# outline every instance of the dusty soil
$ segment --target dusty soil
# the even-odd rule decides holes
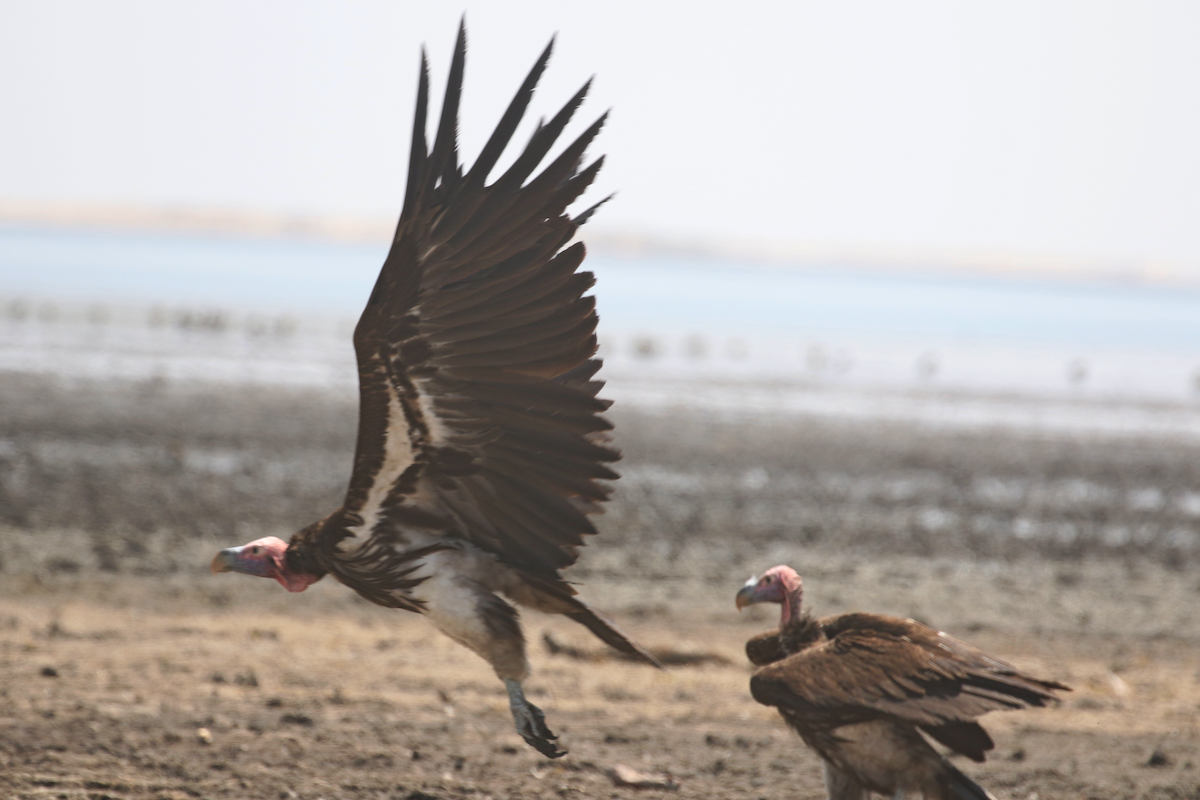
[[[644,643],[681,662],[663,673],[609,659],[583,629],[532,614],[524,617],[535,673],[528,688],[572,753],[552,763],[530,749],[514,734],[502,687],[482,661],[436,633],[418,616],[373,607],[327,581],[292,596],[270,581],[206,573],[213,550],[267,533],[285,535],[335,506],[344,487],[353,434],[354,398],[311,393],[145,383],[64,382],[35,376],[0,375],[0,798],[54,798],[621,798],[670,792],[615,787],[605,773],[618,763],[675,780],[679,798],[822,798],[819,765],[773,714],[749,698],[742,641],[771,624],[765,610],[733,611],[732,595],[748,574],[782,562],[801,569],[815,613],[867,610],[917,617],[1075,689],[1056,710],[991,715],[986,721],[999,745],[987,765],[960,764],[1001,800],[1200,798],[1200,446],[1185,441],[1030,438],[1007,432],[958,433],[902,426],[838,425],[822,419],[728,420],[616,410],[623,477],[600,532],[571,573],[586,597]],[[580,654],[552,655],[541,641],[545,632]]]
[[[675,780],[680,798],[822,798],[819,765],[771,712],[750,700],[741,642],[771,623],[765,609],[738,615],[731,606],[744,564],[696,575],[703,553],[690,553],[629,579],[599,575],[631,554],[601,551],[586,593],[644,643],[685,663],[663,673],[610,659],[587,633],[568,622],[526,614],[535,671],[530,693],[572,752],[560,761],[547,761],[514,734],[502,687],[481,660],[439,635],[417,616],[370,606],[339,586],[319,584],[300,596],[287,596],[275,583],[236,576],[7,575],[0,600],[0,664],[4,677],[0,715],[0,796],[19,798],[279,798],[626,797],[667,792],[615,787],[605,772],[619,763]],[[1036,673],[1066,681],[1076,689],[1058,709],[991,715],[988,722],[998,747],[985,765],[959,764],[1000,798],[1200,798],[1200,642],[1194,617],[1196,580],[1155,567],[1084,563],[1067,572],[1037,564],[971,564],[901,556],[868,566],[841,555],[777,553],[805,566],[814,607],[830,612],[856,605],[901,613],[915,602],[926,618]],[[551,656],[541,640],[546,633],[580,654]],[[1145,629],[1147,619],[1167,624],[1176,618],[1190,622],[1181,632]],[[1087,620],[1064,609],[1075,602],[1098,613]]]

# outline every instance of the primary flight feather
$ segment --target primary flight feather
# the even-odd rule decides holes
[[[598,397],[595,299],[586,295],[595,277],[577,270],[586,254],[582,243],[567,244],[600,203],[573,217],[566,210],[594,180],[603,158],[582,167],[584,151],[603,125],[603,115],[534,175],[587,93],[587,84],[550,120],[541,122],[516,160],[490,184],[486,181],[517,128],[551,53],[553,41],[541,55],[469,171],[458,162],[457,124],[466,50],[465,28],[460,27],[433,147],[427,144],[428,66],[422,54],[406,194],[393,242],[354,334],[360,386],[360,414],[354,465],[343,507],[284,541],[271,537],[219,552],[212,569],[272,577],[295,593],[328,574],[377,604],[422,613],[440,630],[488,660],[507,688],[517,731],[549,758],[563,755],[540,710],[525,698],[521,686],[529,671],[516,605],[569,616],[615,648],[656,666],[655,659],[581,601],[561,574],[594,528],[588,518],[608,497],[619,453],[608,444],[610,425],[601,415],[610,403]]]

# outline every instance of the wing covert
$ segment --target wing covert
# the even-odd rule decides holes
[[[1055,700],[1049,690],[1064,687],[1055,683],[1036,680],[954,638],[908,620],[883,620],[882,630],[855,627],[863,620],[838,621],[829,630],[834,638],[759,669],[751,680],[751,692],[760,703],[777,706],[784,714],[811,721],[835,721],[839,724],[887,715],[927,727],[971,721],[988,711],[1046,705]],[[866,618],[874,615],[845,615]]]

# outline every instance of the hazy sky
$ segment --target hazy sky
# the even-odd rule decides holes
[[[575,130],[611,105],[614,114],[595,151],[609,156],[599,190],[621,190],[597,222],[612,230],[874,247],[957,249],[1200,263],[1200,4],[1192,2],[914,2],[530,2],[320,2],[108,0],[104,2],[6,2],[0,38],[0,199],[199,205],[265,211],[391,217],[401,204],[419,45],[428,43],[436,90],[444,80],[457,21],[466,6],[470,41],[462,134],[465,152],[472,158],[547,39],[557,30],[558,48],[534,105],[534,115],[550,114],[592,73],[599,78]]]

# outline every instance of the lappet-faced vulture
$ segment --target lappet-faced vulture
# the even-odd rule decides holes
[[[619,453],[607,444],[611,425],[600,415],[610,404],[599,397],[595,304],[592,273],[577,271],[585,255],[583,243],[568,244],[597,206],[571,217],[566,210],[595,178],[603,158],[581,168],[584,152],[605,121],[600,117],[535,174],[586,94],[587,84],[553,117],[539,124],[522,152],[491,184],[487,181],[523,116],[554,45],[545,48],[473,165],[465,171],[458,159],[457,124],[466,50],[465,30],[460,28],[433,147],[426,143],[428,67],[422,58],[405,200],[391,247],[353,336],[361,389],[357,447],[345,503],[330,515],[295,534],[288,543],[273,536],[221,551],[213,560],[213,571],[236,571],[274,579],[294,593],[329,575],[374,603],[424,614],[438,629],[485,658],[505,684],[517,730],[528,743],[550,758],[564,755],[540,710],[525,698],[521,685],[530,672],[516,605],[570,617],[616,649],[657,666],[655,659],[580,600],[562,575],[594,528],[588,518],[608,497]]]
[[[735,596],[738,607],[766,601],[782,605],[779,629],[752,638],[746,645],[747,656],[759,667],[751,679],[751,693],[760,704],[776,707],[784,719],[823,760],[829,800],[865,800],[874,792],[896,799],[918,795],[931,800],[985,800],[993,797],[939,754],[922,734],[980,763],[995,743],[975,719],[989,711],[1044,706],[1057,702],[1053,691],[1070,689],[1061,683],[1036,678],[953,637],[910,619],[867,613],[851,613],[816,620],[801,608],[803,588],[800,576],[791,567],[778,566],[748,581]]]

